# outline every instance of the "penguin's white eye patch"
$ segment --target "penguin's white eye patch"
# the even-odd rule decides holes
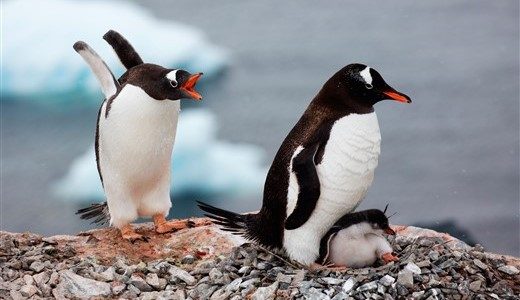
[[[168,78],[171,86],[175,88],[178,86],[177,77],[176,79],[176,74],[178,70],[174,70],[170,72],[166,75],[167,80]]]
[[[370,73],[370,67],[367,66],[366,68],[359,73],[361,77],[362,77],[366,84],[372,86],[372,77]]]

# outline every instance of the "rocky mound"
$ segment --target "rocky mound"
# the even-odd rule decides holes
[[[520,299],[520,259],[484,252],[481,246],[470,247],[448,235],[413,227],[393,226],[398,234],[390,240],[400,258],[400,262],[360,269],[350,269],[344,272],[325,270],[311,272],[279,255],[250,244],[243,244],[243,240],[219,230],[203,219],[195,219],[197,227],[165,235],[154,234],[150,224],[141,225],[139,230],[150,238],[149,242],[130,244],[122,240],[116,230],[107,228],[81,233],[77,236],[57,236],[46,238],[31,233],[17,234],[0,232],[0,262],[1,268],[0,299],[77,298],[205,299],[290,299],[294,298],[319,299]]]

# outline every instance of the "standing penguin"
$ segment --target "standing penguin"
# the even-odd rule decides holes
[[[358,212],[350,213],[340,218],[321,240],[320,247],[320,256],[317,261],[320,265],[332,264],[335,266],[357,268],[365,267],[373,265],[378,258],[387,263],[398,260],[393,254],[393,250],[390,244],[383,235],[383,233],[395,235],[395,232],[390,228],[388,219],[383,211],[376,209],[371,209]]]
[[[330,78],[311,102],[308,108],[286,138],[277,153],[266,178],[262,208],[258,213],[241,215],[201,203],[200,208],[209,213],[216,223],[227,229],[266,246],[285,250],[289,257],[305,265],[310,265],[319,257],[320,240],[340,217],[354,210],[364,198],[372,182],[380,151],[380,134],[378,122],[373,105],[382,100],[389,99],[410,104],[410,98],[390,87],[376,70],[365,65],[356,63],[347,65]]]
[[[80,41],[74,44],[74,48],[89,65],[99,81],[105,98],[99,110],[96,129],[95,151],[98,171],[105,193],[107,201],[78,211],[83,219],[96,218],[94,222],[103,222],[110,218],[110,224],[120,229],[123,238],[132,241],[145,238],[135,232],[130,223],[139,217],[153,217],[156,232],[163,233],[187,227],[187,222],[165,220],[171,206],[170,193],[170,171],[171,159],[180,109],[180,99],[184,98],[202,100],[201,95],[193,89],[202,73],[192,74],[180,69],[168,69],[157,65],[144,63],[127,40],[115,31],[109,31],[104,37],[112,46],[125,66],[129,69],[117,81],[102,59],[85,43]]]

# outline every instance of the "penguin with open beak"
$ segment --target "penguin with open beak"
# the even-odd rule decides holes
[[[383,234],[395,235],[395,231],[390,228],[388,219],[383,211],[376,209],[371,209],[347,214],[340,218],[322,238],[320,244],[320,255],[316,262],[319,265],[332,265],[336,267],[360,268],[373,265],[378,258],[386,263],[399,260],[393,253],[393,249],[388,241]]]
[[[127,70],[117,81],[103,60],[85,42],[79,41],[74,44],[74,48],[89,65],[99,82],[105,98],[99,110],[97,121],[95,140],[95,148],[97,167],[107,201],[77,211],[83,220],[93,218],[96,223],[108,221],[120,230],[123,238],[130,241],[145,239],[141,234],[137,234],[130,223],[140,217],[152,217],[155,225],[155,232],[164,233],[184,228],[188,225],[186,222],[165,220],[171,207],[170,190],[170,166],[180,109],[180,99],[202,100],[202,96],[194,88],[202,73],[191,74],[185,70],[165,68],[161,66],[144,62],[128,41],[120,34],[112,30],[103,37],[113,48]]]
[[[381,138],[377,116],[374,110],[374,104],[387,99],[403,103],[411,103],[410,97],[392,88],[375,69],[363,64],[355,63],[346,66],[337,72],[326,82],[307,108],[303,115],[287,136],[279,149],[270,168],[265,182],[262,207],[258,213],[238,214],[199,202],[199,207],[225,229],[243,235],[247,238],[268,247],[285,250],[289,257],[305,265],[311,265],[319,256],[320,241],[326,233],[342,216],[355,210],[364,198],[373,181],[375,171],[380,153]]]

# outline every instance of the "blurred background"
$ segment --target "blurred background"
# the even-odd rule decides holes
[[[365,63],[379,71],[390,85],[411,96],[414,101],[410,106],[388,101],[376,105],[382,136],[382,152],[374,183],[360,209],[381,208],[390,203],[389,212],[398,212],[390,221],[396,224],[413,224],[449,232],[471,243],[479,242],[489,251],[520,256],[519,159],[519,1],[401,1],[397,4],[378,1],[204,1],[192,0],[162,1],[115,1],[15,0],[2,2],[1,197],[1,230],[30,231],[45,234],[73,233],[93,227],[73,214],[76,210],[90,203],[104,201],[95,166],[93,147],[96,114],[102,98],[99,88],[88,68],[71,47],[80,38],[90,44],[107,62],[118,77],[124,71],[102,37],[107,30],[116,29],[126,36],[146,61],[205,73],[199,89],[205,97],[200,104],[184,100],[174,156],[171,217],[201,215],[193,202],[197,199],[236,211],[256,210],[260,207],[265,174],[280,144],[325,81],[344,65],[354,62]]]

